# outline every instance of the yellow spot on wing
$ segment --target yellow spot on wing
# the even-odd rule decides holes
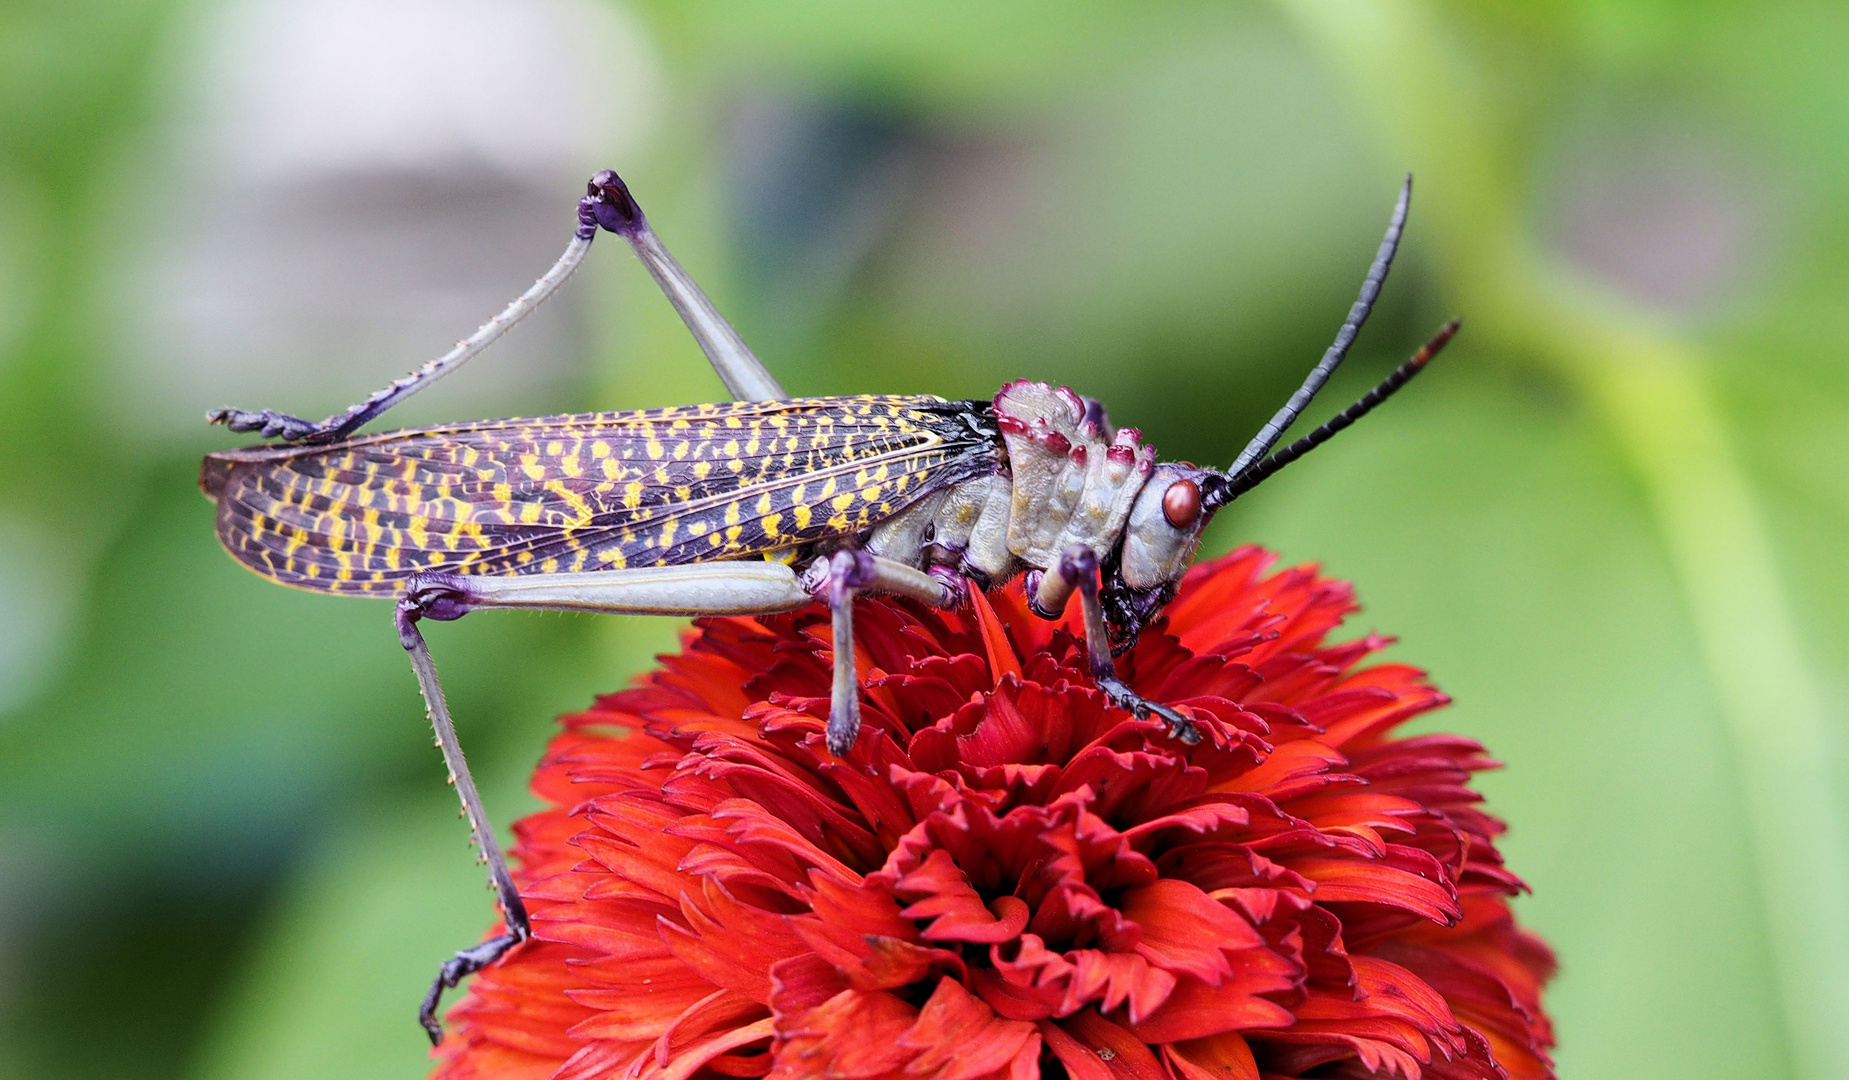
[[[581,525],[589,521],[594,513],[582,497],[561,482],[556,480],[546,483],[545,488],[555,494],[573,509],[573,524]]]

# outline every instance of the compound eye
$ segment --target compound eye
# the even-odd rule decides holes
[[[1198,521],[1201,511],[1201,494],[1198,485],[1190,479],[1181,479],[1170,485],[1163,495],[1162,506],[1164,517],[1171,526],[1179,530],[1189,529]]]

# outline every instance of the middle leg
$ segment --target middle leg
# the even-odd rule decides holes
[[[960,598],[957,590],[938,578],[898,562],[860,550],[844,550],[815,561],[804,574],[803,584],[816,598],[828,604],[831,610],[833,663],[830,712],[825,736],[829,753],[844,758],[856,742],[860,726],[859,685],[854,656],[852,615],[853,601],[860,593],[879,592],[903,595],[937,607],[954,607]]]

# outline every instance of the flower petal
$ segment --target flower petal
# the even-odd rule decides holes
[[[1189,882],[1170,878],[1125,891],[1119,903],[1124,915],[1142,928],[1142,939],[1135,950],[1158,966],[1216,986],[1235,971],[1228,954],[1264,947],[1264,939],[1242,918]]]
[[[1264,969],[1241,973],[1239,978],[1214,986],[1188,976],[1181,979],[1165,1003],[1148,1019],[1131,1027],[1135,1034],[1148,1043],[1168,1043],[1203,1038],[1225,1032],[1284,1026],[1291,1022],[1292,1010],[1259,995],[1288,987],[1297,966],[1284,958],[1264,953]]]
[[[1034,1024],[998,1018],[988,1006],[951,978],[940,979],[911,1029],[899,1037],[898,1046],[916,1054],[904,1069],[907,1076],[941,1080],[974,1080],[1007,1067],[1031,1041],[1037,1043],[1040,1037]]]
[[[1446,701],[1413,667],[1363,662],[1389,640],[1372,634],[1331,646],[1324,637],[1354,609],[1352,589],[1303,567],[1268,573],[1269,555],[1249,547],[1193,569],[1161,620],[1121,659],[1120,674],[1143,695],[1188,708],[1208,737],[1191,748],[1104,702],[1088,674],[1077,613],[1050,622],[1031,615],[1019,580],[954,611],[874,597],[857,609],[856,661],[865,675],[862,737],[844,759],[823,750],[832,630],[826,612],[701,620],[675,656],[637,686],[565,719],[533,783],[550,808],[515,827],[519,878],[538,938],[474,977],[437,1064],[443,1080],[830,1076],[846,1080],[1029,1080],[1047,1066],[1071,1076],[1234,1080],[1369,1073],[1418,1080],[1551,1080],[1552,1032],[1540,999],[1554,961],[1544,945],[1515,927],[1505,897],[1524,888],[1495,850],[1504,826],[1482,810],[1469,779],[1492,763],[1475,742],[1445,735],[1395,736],[1398,725]]]
[[[1209,1037],[1164,1045],[1165,1058],[1185,1080],[1259,1080],[1260,1073],[1249,1044],[1243,1036],[1231,1031]]]
[[[1043,1038],[1074,1080],[1167,1080],[1166,1074],[1155,1055],[1142,1039],[1089,1009],[1057,1023],[1043,1021],[1039,1027]]]

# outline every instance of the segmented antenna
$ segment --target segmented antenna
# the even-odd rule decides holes
[[[1365,280],[1346,320],[1324,356],[1289,400],[1252,439],[1227,471],[1227,477],[1236,478],[1271,449],[1311,402],[1343,360],[1368,317],[1394,259],[1408,212],[1413,177],[1409,172],[1404,181],[1387,229]]]
[[[1354,403],[1308,434],[1228,480],[1225,486],[1206,496],[1217,507],[1249,491],[1292,462],[1303,456],[1361,418],[1408,383],[1441,351],[1461,326],[1461,318],[1454,318],[1408,360]]]

